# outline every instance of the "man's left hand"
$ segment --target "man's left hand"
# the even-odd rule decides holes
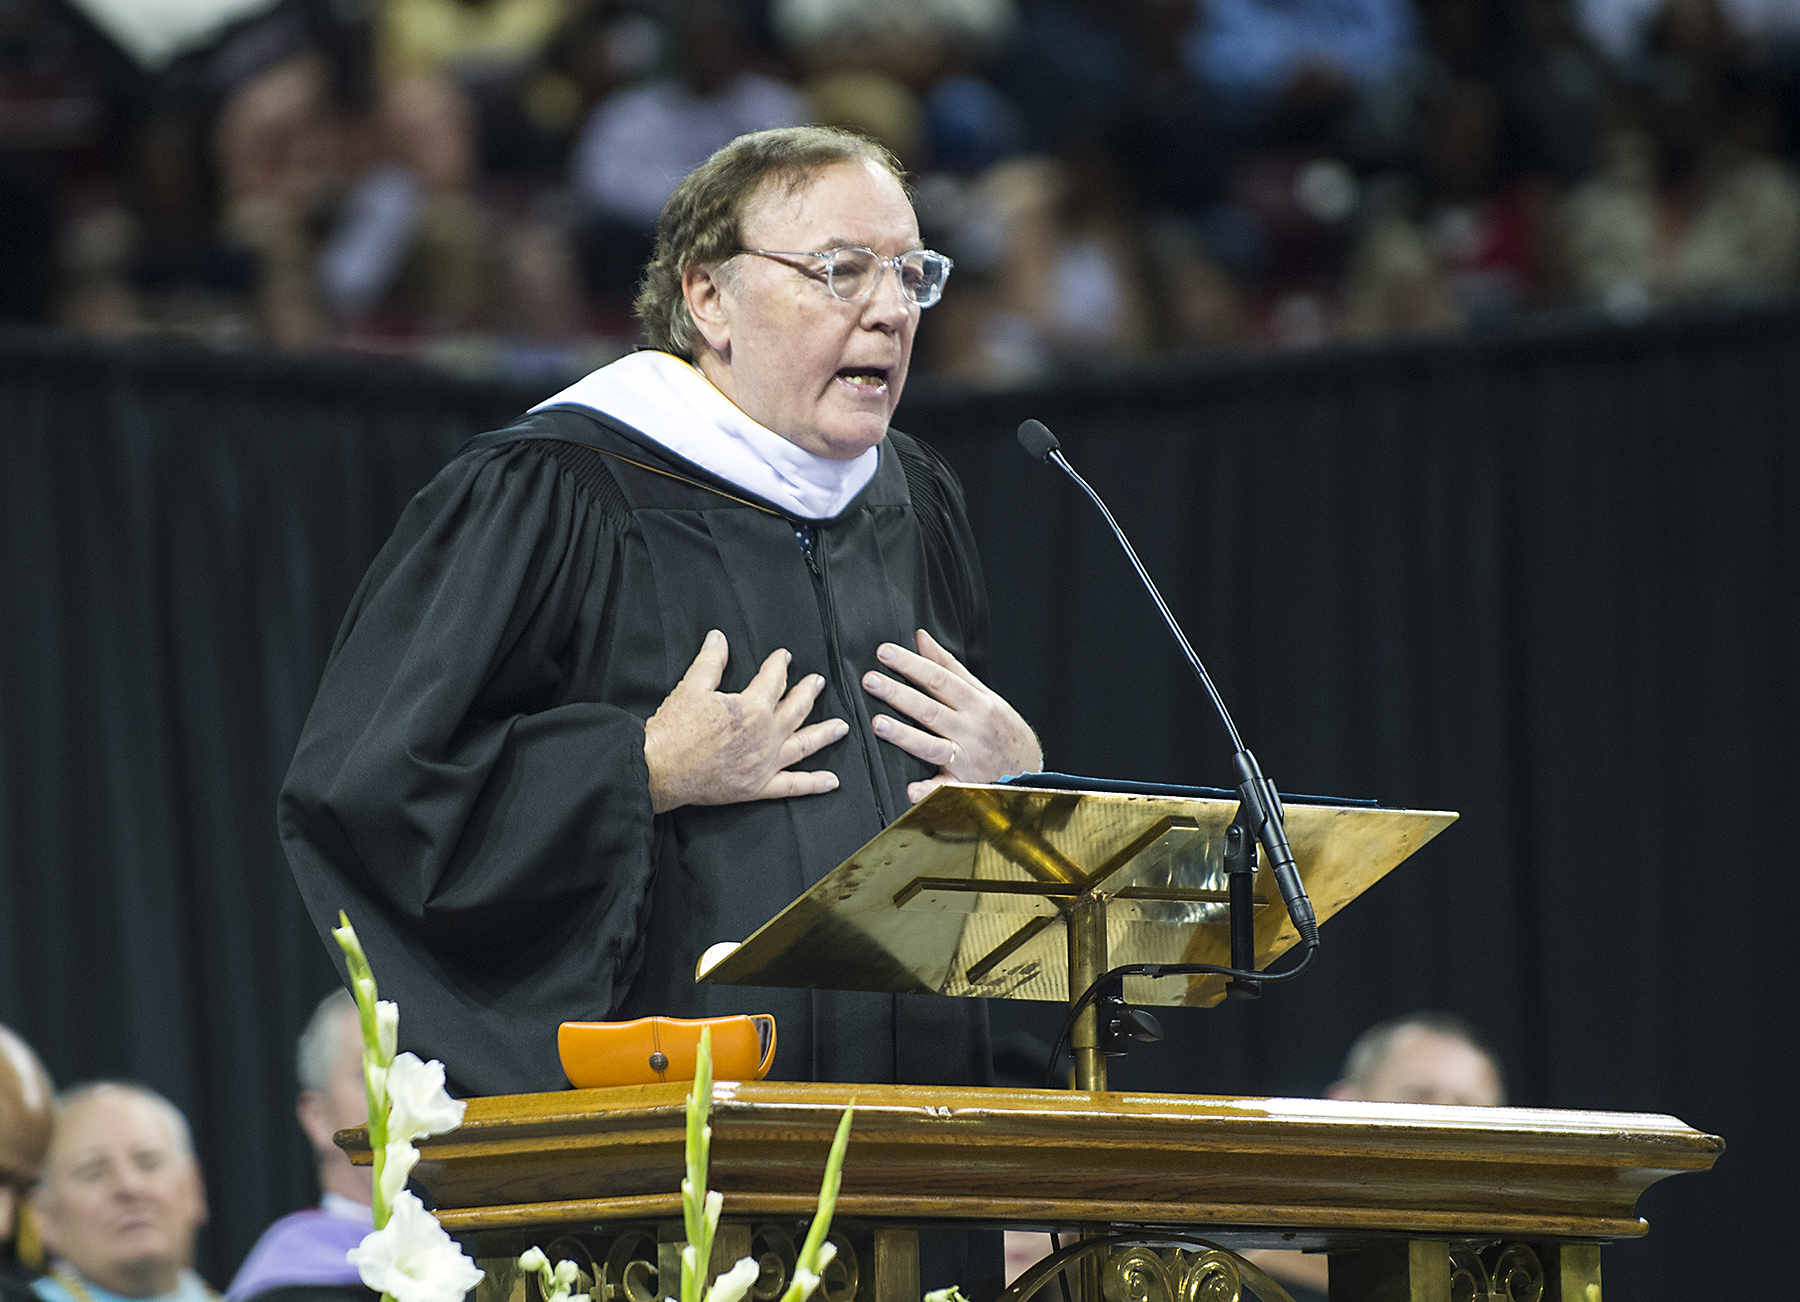
[[[876,736],[939,768],[935,777],[908,785],[907,796],[915,804],[946,781],[983,782],[1042,769],[1042,751],[1031,728],[1006,700],[990,689],[923,629],[917,632],[918,654],[890,642],[877,647],[877,660],[912,684],[872,671],[864,675],[863,686],[872,695],[920,725],[916,727],[884,714],[874,715],[872,722]]]

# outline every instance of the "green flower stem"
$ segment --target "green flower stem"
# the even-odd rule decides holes
[[[820,1272],[819,1255],[828,1233],[841,1183],[841,1174],[854,1113],[854,1099],[842,1116],[833,1141],[821,1185],[817,1212],[797,1260],[796,1275],[803,1270],[816,1277]],[[797,1278],[786,1291],[781,1302],[803,1302],[800,1284]]]
[[[696,1072],[686,1109],[686,1177],[683,1190],[684,1227],[688,1243],[693,1249],[694,1262],[683,1261],[680,1294],[682,1302],[701,1302],[701,1293],[710,1260],[712,1229],[705,1216],[706,1180],[709,1166],[711,1129],[709,1124],[713,1075],[710,1047],[710,1028],[703,1028],[697,1055]]]
[[[368,1126],[374,1166],[372,1207],[374,1228],[380,1230],[387,1225],[392,1213],[382,1191],[382,1175],[386,1160],[388,1110],[385,1098],[377,1098],[369,1069],[374,1066],[384,1071],[391,1066],[391,1059],[384,1060],[376,1020],[377,989],[370,966],[359,940],[345,913],[340,909],[340,926],[331,932],[344,953],[364,1044],[363,1071],[368,1113]]]

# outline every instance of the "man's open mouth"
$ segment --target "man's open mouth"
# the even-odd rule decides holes
[[[884,368],[872,366],[853,366],[840,368],[836,373],[838,379],[855,389],[873,394],[885,391],[888,380],[888,371]]]

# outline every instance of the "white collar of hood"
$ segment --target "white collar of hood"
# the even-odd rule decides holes
[[[794,516],[821,521],[838,515],[874,476],[880,459],[877,446],[846,462],[811,453],[750,418],[707,379],[697,367],[670,353],[641,349],[591,373],[531,410],[570,404],[586,407],[631,426],[667,449]]]

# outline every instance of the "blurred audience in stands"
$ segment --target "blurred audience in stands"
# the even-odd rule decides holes
[[[570,180],[584,210],[581,245],[588,292],[617,299],[631,297],[640,272],[652,253],[657,216],[677,182],[719,148],[743,133],[804,123],[810,116],[801,92],[769,70],[743,21],[729,6],[704,0],[687,6],[669,30],[669,71],[614,91],[595,107],[577,138],[570,160]]]
[[[229,231],[257,257],[257,309],[263,331],[279,348],[315,348],[330,339],[333,325],[355,327],[392,291],[402,291],[430,329],[453,328],[471,323],[482,299],[483,214],[472,192],[477,178],[476,117],[472,100],[450,73],[456,53],[478,46],[486,30],[435,30],[430,20],[442,12],[428,1],[386,0],[380,7],[314,0],[304,5],[307,35],[304,49],[251,76],[224,101],[217,123],[218,164]],[[510,10],[518,0],[469,5],[443,0],[442,10]]]
[[[158,332],[301,351],[332,345],[410,353],[472,371],[553,377],[604,362],[636,340],[628,306],[660,203],[676,179],[718,145],[746,130],[812,119],[879,137],[912,169],[924,238],[956,259],[955,283],[921,334],[920,367],[973,383],[999,383],[1171,354],[1452,332],[1553,308],[1633,316],[1679,300],[1792,292],[1800,269],[1800,5],[1780,0],[283,0],[157,71],[134,66],[47,0],[0,0],[0,316],[111,334]]]
[[[1669,0],[1654,17],[1630,78],[1614,93],[1603,168],[1573,189],[1562,206],[1569,258],[1576,292],[1617,312],[1635,312],[1659,302],[1703,295],[1769,294],[1793,288],[1800,265],[1800,189],[1791,164],[1780,158],[1779,104],[1772,83],[1760,75],[1719,0]]]

